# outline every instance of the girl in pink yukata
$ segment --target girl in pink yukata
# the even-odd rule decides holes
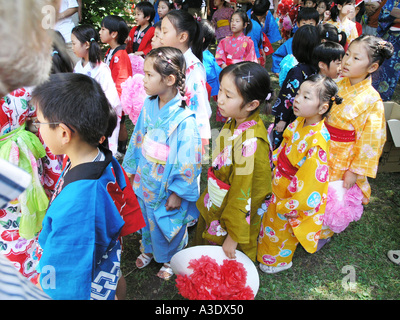
[[[245,36],[251,30],[252,26],[251,22],[246,13],[247,12],[237,11],[232,15],[230,22],[230,27],[232,34],[232,36],[222,39],[219,43],[216,51],[215,58],[219,66],[223,68],[229,65],[242,61],[258,62],[253,42],[250,37]]]

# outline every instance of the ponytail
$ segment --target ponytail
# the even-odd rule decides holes
[[[90,25],[80,25],[73,28],[72,32],[81,43],[89,42],[89,62],[95,65],[101,62],[101,49],[99,43],[99,33]]]
[[[203,32],[201,24],[191,15],[187,12],[182,10],[173,10],[168,12],[166,16],[178,33],[184,32],[188,33],[188,46],[199,60],[203,62]]]

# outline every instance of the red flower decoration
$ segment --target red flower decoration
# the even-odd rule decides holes
[[[250,287],[246,286],[247,272],[242,264],[234,260],[224,260],[221,266],[213,259],[207,256],[201,256],[201,258],[189,260],[189,268],[194,271],[190,276],[184,275],[177,275],[176,284],[180,294],[184,297],[191,300],[250,300],[254,299],[254,293]]]

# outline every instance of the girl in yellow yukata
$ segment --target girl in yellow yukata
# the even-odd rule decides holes
[[[352,209],[352,214],[340,214],[335,206],[327,211],[324,223],[325,227],[321,238],[328,238],[334,234],[343,231],[350,222],[360,219],[363,209],[362,204],[368,204],[371,192],[367,177],[375,178],[377,171],[380,157],[386,138],[386,128],[383,102],[378,92],[373,88],[370,75],[377,70],[382,63],[393,55],[393,45],[375,36],[363,35],[352,42],[342,60],[342,74],[344,78],[338,83],[339,93],[344,101],[341,105],[334,104],[325,122],[331,137],[329,166],[330,182],[343,180],[343,187],[347,189],[346,193],[351,193],[354,199],[358,198],[358,208],[357,213]]]
[[[259,106],[271,97],[270,81],[268,73],[265,68],[254,62],[242,62],[225,67],[220,74],[220,87],[218,95],[218,106],[223,116],[229,118],[215,141],[216,145],[213,151],[213,162],[208,171],[208,184],[205,190],[197,202],[200,215],[196,232],[195,244],[214,244],[221,245],[225,254],[228,258],[235,259],[235,249],[243,251],[249,258],[255,261],[256,257],[257,242],[262,214],[261,208],[267,196],[271,195],[271,169],[269,161],[269,152],[268,133],[259,115]]]
[[[289,125],[283,134],[283,140],[279,148],[273,152],[273,161],[275,166],[272,187],[273,195],[267,211],[263,216],[258,245],[257,259],[260,263],[259,267],[263,272],[274,273],[288,269],[292,266],[292,257],[299,242],[307,252],[312,253],[316,252],[321,231],[327,196],[328,186],[328,152],[330,136],[323,119],[331,107],[334,101],[340,104],[341,98],[337,96],[338,88],[333,80],[317,74],[312,76],[302,83],[293,103],[293,109],[297,119]]]

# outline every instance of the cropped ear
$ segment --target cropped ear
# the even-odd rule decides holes
[[[186,31],[182,32],[178,35],[178,39],[180,43],[185,43],[187,42],[189,37],[188,32],[184,32]]]
[[[58,131],[57,133],[59,136],[60,141],[63,146],[67,144],[71,141],[72,137],[72,131],[68,126],[63,123],[60,123],[58,127]]]
[[[368,73],[371,73],[369,74],[376,72],[374,71],[378,70],[379,66],[379,63],[377,62],[375,62],[371,64],[368,68]]]
[[[261,103],[257,100],[254,100],[246,104],[245,109],[246,111],[251,112],[258,108],[258,107],[260,104]]]
[[[329,108],[329,103],[323,103],[323,104],[319,106],[318,113],[321,115],[325,114],[328,110]]]

